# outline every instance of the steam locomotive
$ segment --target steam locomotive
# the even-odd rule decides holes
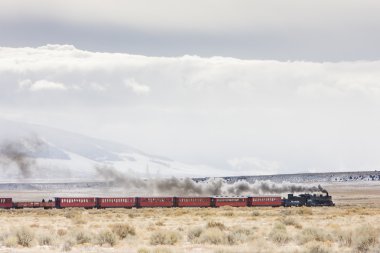
[[[292,194],[288,194],[288,198],[287,199],[283,198],[283,206],[287,207],[296,206],[333,206],[335,205],[332,200],[332,198],[328,193],[326,190],[326,195],[306,194],[307,193],[298,195],[300,196],[295,196]]]
[[[56,209],[67,208],[84,208],[88,209],[97,208],[101,209],[106,208],[142,208],[147,207],[151,208],[158,207],[209,207],[220,207],[224,206],[241,207],[278,207],[282,206],[287,207],[298,206],[334,206],[331,196],[326,191],[326,195],[320,195],[302,194],[295,196],[292,194],[288,194],[288,198],[282,198],[279,196],[261,196],[247,197],[243,196],[227,197],[220,196],[208,197],[58,197],[53,200],[44,201],[44,199],[40,202],[14,202],[12,198],[0,198],[0,208],[7,209],[40,208],[49,209],[58,208]]]

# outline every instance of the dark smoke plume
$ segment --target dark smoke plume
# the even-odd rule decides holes
[[[277,194],[285,193],[308,192],[328,192],[319,185],[317,186],[312,186],[300,185],[288,183],[274,183],[270,181],[257,181],[250,184],[247,182],[239,182],[234,184],[228,188],[228,194],[240,195],[248,192],[256,194]]]
[[[126,175],[118,171],[111,167],[107,166],[99,166],[95,168],[98,174],[102,177],[112,186],[119,186],[123,187],[127,189],[136,189],[154,194],[159,194],[180,195],[184,196],[189,195],[203,196],[201,195],[217,195],[221,194],[222,182],[221,180],[216,180],[207,184],[201,184],[194,182],[191,178],[179,179],[174,177],[170,178],[161,179],[143,179],[133,175]]]
[[[242,181],[230,184],[221,179],[210,179],[204,182],[196,182],[189,178],[179,179],[174,177],[170,178],[142,179],[136,176],[122,173],[111,167],[105,166],[98,166],[96,169],[99,175],[107,181],[112,186],[124,187],[126,189],[136,189],[142,192],[146,192],[152,194],[184,196],[199,196],[222,195],[241,195],[264,194],[276,194],[302,192],[326,192],[320,185],[316,186],[294,185],[296,184],[285,183],[279,184],[268,181],[257,181],[253,183],[243,182]]]
[[[33,137],[29,138],[25,138],[18,141],[7,141],[3,142],[0,146],[0,165],[7,168],[8,167],[13,166],[19,171],[20,175],[24,178],[28,178],[32,176],[33,168],[36,164],[35,158],[31,154],[35,152],[43,145],[43,142],[37,138]]]

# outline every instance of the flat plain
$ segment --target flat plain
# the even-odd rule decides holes
[[[336,207],[268,208],[214,208],[122,209],[94,210],[75,209],[53,210],[28,209],[20,210],[0,210],[0,252],[119,252],[156,253],[199,252],[222,253],[271,252],[327,253],[332,252],[380,252],[380,183],[361,183],[333,183],[326,186],[336,203]],[[15,195],[30,194],[27,192],[14,192]],[[34,196],[36,192],[29,193]]]

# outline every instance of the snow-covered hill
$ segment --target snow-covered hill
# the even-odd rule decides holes
[[[0,148],[3,153],[0,163],[0,179],[22,179],[27,181],[33,179],[53,179],[57,180],[66,179],[72,179],[100,180],[97,170],[103,166],[113,167],[120,172],[145,176],[155,176],[158,174],[164,176],[172,175],[179,176],[223,176],[223,171],[216,170],[205,166],[199,166],[189,165],[166,158],[145,153],[135,148],[126,145],[93,138],[74,133],[47,127],[16,122],[0,119]],[[9,158],[4,158],[4,152],[14,152],[14,154],[7,154]],[[20,161],[10,161],[9,157],[17,159],[25,159]],[[25,169],[25,172],[19,169]]]

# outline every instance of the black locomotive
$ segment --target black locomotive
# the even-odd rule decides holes
[[[335,205],[332,200],[332,197],[327,193],[329,192],[325,191],[326,195],[308,194],[301,194],[297,196],[295,196],[292,194],[288,194],[288,199],[284,198],[283,201],[283,206],[287,207],[296,206],[335,206]]]

